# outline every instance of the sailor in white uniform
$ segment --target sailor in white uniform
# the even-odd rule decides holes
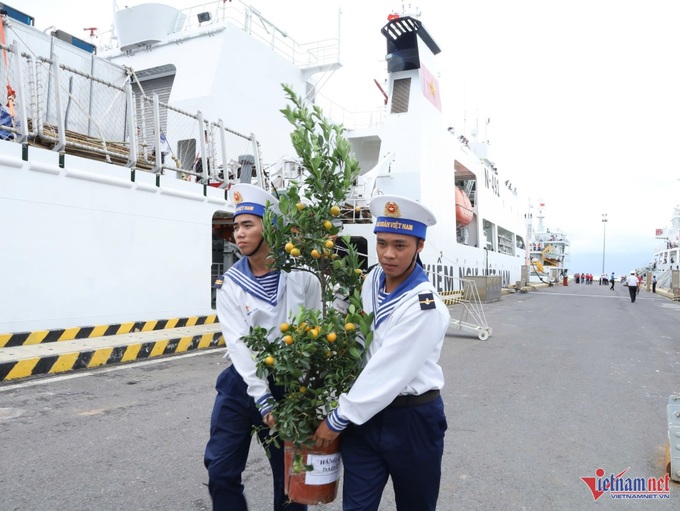
[[[278,212],[278,202],[271,194],[251,184],[237,184],[229,190],[231,200],[236,206],[234,214],[234,238],[243,257],[217,281],[217,313],[232,364],[219,375],[216,385],[217,395],[211,419],[210,438],[206,447],[204,460],[209,476],[209,490],[212,498],[214,511],[247,511],[247,505],[243,492],[241,475],[246,465],[253,427],[274,426],[267,399],[272,396],[277,399],[282,397],[283,389],[257,376],[255,361],[249,348],[241,339],[252,326],[261,326],[268,330],[276,327],[272,335],[276,335],[280,324],[289,321],[292,313],[297,313],[300,306],[319,309],[321,305],[321,295],[319,281],[309,272],[279,272],[266,265],[270,249],[264,241],[262,218],[268,203],[274,212]],[[308,509],[303,505],[290,503],[284,493],[284,471],[283,450],[271,445],[269,459],[274,477],[274,510],[298,511]],[[263,427],[258,434],[264,439],[270,431]]]
[[[434,216],[428,209],[416,202],[402,197],[385,195],[374,198],[370,205],[372,213],[376,218],[377,253],[380,265],[368,273],[361,293],[363,308],[368,313],[374,312],[373,339],[367,353],[365,366],[350,391],[340,396],[338,406],[317,429],[315,436],[318,446],[332,441],[342,432],[341,452],[344,466],[343,497],[343,510],[377,510],[388,477],[392,478],[398,511],[435,510],[439,491],[445,430],[447,426],[440,391],[444,384],[443,370],[437,362],[450,319],[450,313],[416,259],[423,248],[427,227],[436,224]]]

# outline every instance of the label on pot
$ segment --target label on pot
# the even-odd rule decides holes
[[[307,454],[307,464],[313,466],[313,470],[307,470],[305,477],[305,484],[310,485],[320,485],[332,483],[338,480],[340,474],[341,458],[341,453],[336,453],[332,454],[321,455],[317,454]]]

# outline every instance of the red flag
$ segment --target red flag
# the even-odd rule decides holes
[[[421,79],[423,94],[440,112],[442,110],[441,105],[441,99],[440,99],[438,82],[437,78],[430,73],[428,69],[421,65]]]

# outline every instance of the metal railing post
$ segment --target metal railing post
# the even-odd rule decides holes
[[[207,130],[202,112],[199,110],[197,114],[200,130],[199,136],[201,152],[202,168],[202,174],[201,181],[204,185],[207,184],[208,170],[207,142],[206,138]]]
[[[220,135],[220,147],[222,159],[222,179],[223,183],[227,183],[229,179],[228,175],[227,162],[226,139],[225,135],[224,126],[222,119],[218,119],[218,124]]]
[[[160,174],[162,169],[162,159],[160,141],[160,112],[159,99],[157,93],[153,92],[153,114],[154,136],[154,157],[155,155],[153,171],[156,175]]]
[[[127,80],[125,88],[127,109],[127,121],[129,133],[129,149],[127,167],[132,168],[137,164],[138,158],[138,136],[135,124],[135,110],[136,112],[131,82]]]
[[[65,125],[65,121],[61,106],[60,77],[58,57],[53,53],[51,57],[52,71],[52,75],[54,83],[54,91],[56,115],[56,124],[58,136],[58,142],[52,150],[60,152],[65,149],[66,144]]]
[[[27,56],[27,63],[30,75],[28,80],[30,97],[30,107],[29,109],[32,120],[32,128],[29,135],[33,136],[37,136],[42,117],[41,110],[38,101],[38,94],[37,65],[37,61],[30,56]]]
[[[140,155],[145,162],[148,162],[148,153],[146,139],[146,128],[147,124],[146,115],[145,101],[147,101],[146,97],[143,93],[139,98],[139,107],[140,117],[139,122],[135,130],[136,131],[140,128],[140,144],[142,148],[142,154]],[[134,106],[137,108],[137,105]]]
[[[17,114],[18,120],[19,136],[17,140],[20,143],[25,143],[28,137],[27,115],[26,108],[26,99],[28,96],[25,91],[21,68],[21,56],[17,42],[15,40],[11,45],[10,50],[15,56],[15,74],[17,83],[17,87],[15,91],[16,95]]]

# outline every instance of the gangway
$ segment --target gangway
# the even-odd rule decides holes
[[[476,284],[473,280],[465,279],[460,279],[448,276],[444,276],[444,280],[447,289],[454,289],[447,291],[440,291],[439,294],[446,305],[450,307],[451,315],[450,326],[460,330],[475,334],[480,340],[485,341],[492,335],[493,329],[488,325],[479,295]]]

